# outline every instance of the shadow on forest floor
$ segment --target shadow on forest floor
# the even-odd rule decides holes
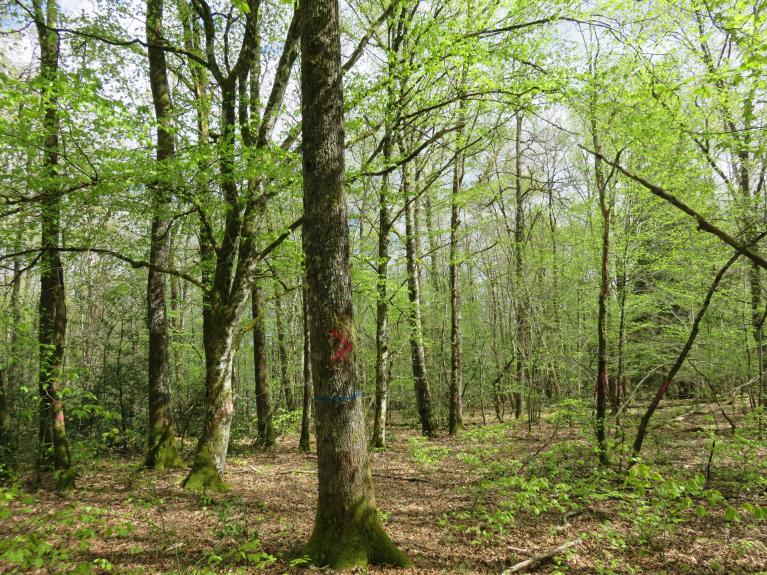
[[[646,446],[647,461],[636,465],[628,475],[616,443],[610,470],[596,469],[587,410],[571,404],[548,414],[529,432],[525,422],[484,425],[475,420],[458,439],[443,437],[428,442],[407,426],[391,426],[389,449],[372,454],[379,511],[391,536],[413,559],[412,573],[500,573],[507,566],[581,537],[582,543],[537,569],[538,573],[583,574],[753,574],[767,571],[767,445],[755,439],[752,422],[739,413],[737,432],[689,402],[671,402],[657,416]],[[223,494],[188,493],[179,487],[184,470],[158,474],[136,470],[136,462],[116,459],[89,463],[79,476],[77,489],[61,497],[46,491],[9,490],[0,504],[0,573],[177,573],[181,574],[300,573],[306,569],[298,557],[310,531],[315,510],[316,456],[297,453],[297,438],[292,434],[282,438],[274,452],[250,453],[242,449],[229,459],[226,480],[231,490]],[[395,573],[393,569],[371,566],[370,573]],[[627,427],[627,443],[635,425]]]

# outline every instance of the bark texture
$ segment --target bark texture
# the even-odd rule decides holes
[[[411,192],[412,169],[409,162],[403,165],[403,195],[405,203],[405,224],[406,236],[405,240],[408,295],[410,306],[408,318],[410,330],[409,334],[411,353],[411,361],[417,408],[421,425],[421,431],[424,436],[434,437],[436,433],[436,424],[434,420],[431,392],[427,375],[421,313],[419,258],[417,252],[418,237],[414,210],[415,200]]]
[[[156,150],[157,164],[161,172],[151,184],[153,214],[151,230],[150,261],[151,266],[148,273],[147,306],[149,338],[148,345],[148,374],[149,420],[148,450],[145,462],[147,467],[161,470],[168,467],[176,467],[181,464],[176,445],[170,392],[168,323],[166,303],[167,273],[157,272],[156,268],[165,269],[169,268],[171,192],[163,164],[175,156],[175,147],[172,122],[172,109],[165,54],[164,50],[154,47],[162,42],[163,0],[147,0],[146,36],[148,44],[150,84],[157,123]]]
[[[262,288],[258,284],[252,291],[253,343],[257,421],[257,433],[256,446],[262,449],[268,449],[274,446],[276,441],[272,418],[271,397],[268,378],[266,361],[267,351],[264,320],[265,310],[264,293]]]
[[[302,291],[303,321],[303,404],[301,428],[299,443],[299,450],[303,452],[310,452],[310,428],[312,416],[313,396],[313,387],[311,365],[311,355],[309,313],[307,293],[306,286]]]
[[[61,243],[60,222],[60,120],[56,101],[59,69],[59,34],[54,30],[58,24],[58,8],[56,0],[47,0],[44,10],[42,0],[35,0],[33,4],[40,47],[41,76],[47,81],[42,101],[44,115],[43,126],[45,135],[43,177],[41,188],[41,233],[40,286],[38,341],[39,345],[39,466],[41,470],[53,467],[58,489],[73,487],[74,480],[66,431],[64,409],[61,393],[67,320],[63,267],[58,249]]]
[[[341,52],[339,26],[339,8],[337,0],[305,0],[302,5],[303,31],[301,42],[302,65],[301,72],[303,125],[304,245],[307,270],[309,307],[312,312],[310,322],[312,369],[315,395],[319,490],[315,526],[305,550],[315,564],[341,568],[378,563],[405,565],[410,562],[385,533],[378,517],[369,460],[361,392],[356,367],[356,336],[354,327],[349,266],[349,237],[344,189],[344,150]]]

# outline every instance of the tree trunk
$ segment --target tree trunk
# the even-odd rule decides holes
[[[448,425],[448,431],[450,435],[456,435],[463,427],[462,400],[463,392],[462,369],[462,354],[460,324],[461,320],[460,297],[460,267],[458,251],[458,238],[460,224],[459,199],[463,176],[463,154],[460,150],[461,144],[461,130],[459,130],[456,142],[457,148],[454,160],[451,196],[451,212],[449,257],[450,257],[449,270],[451,325],[451,360],[450,401]],[[459,115],[461,122],[465,115],[463,112],[465,105],[463,98],[460,102],[461,111]]]
[[[379,227],[377,265],[376,335],[376,389],[374,407],[373,429],[371,441],[373,448],[383,448],[386,444],[385,434],[390,368],[390,357],[388,343],[388,300],[387,290],[389,255],[389,237],[390,229],[389,212],[388,173],[383,175],[379,195]],[[391,155],[391,135],[387,120],[386,132],[383,145],[385,166]]]
[[[150,267],[148,274],[147,297],[148,331],[148,374],[149,420],[148,451],[145,462],[147,467],[161,470],[167,467],[176,467],[182,464],[176,448],[169,380],[168,324],[166,301],[167,275]],[[157,123],[156,155],[158,170],[164,171],[163,163],[175,156],[175,144],[172,129],[172,106],[164,50],[153,46],[162,43],[163,0],[147,0],[146,34],[148,44],[150,84]],[[153,217],[151,229],[150,264],[159,268],[168,268],[170,247],[170,213],[171,207],[170,188],[166,174],[160,173],[150,187],[152,193]]]
[[[514,255],[515,292],[516,344],[517,351],[515,368],[517,389],[513,393],[514,418],[519,419],[522,412],[524,391],[527,385],[526,377],[527,345],[527,325],[525,304],[523,300],[523,281],[524,263],[523,254],[525,233],[524,208],[525,195],[522,189],[522,148],[521,144],[522,126],[522,115],[519,110],[516,115],[515,146],[515,204]]]
[[[59,155],[60,123],[56,99],[59,65],[59,34],[54,30],[58,22],[58,9],[56,0],[47,0],[43,15],[42,0],[34,0],[33,5],[35,11],[41,54],[41,74],[48,87],[42,98],[44,113],[43,125],[45,134],[44,153],[44,178],[41,191],[41,236],[39,326],[39,381],[40,401],[39,434],[40,456],[38,462],[41,470],[52,463],[56,476],[57,489],[65,489],[72,486],[74,481],[65,424],[64,408],[60,393],[63,381],[63,365],[67,320],[63,269],[59,251],[60,243]]]
[[[426,368],[421,315],[419,258],[417,252],[418,239],[414,212],[415,200],[410,192],[411,182],[411,167],[409,162],[403,165],[403,198],[405,202],[405,212],[406,236],[405,240],[408,295],[410,306],[409,312],[411,359],[417,408],[421,425],[422,435],[429,437],[434,437],[436,432],[436,426],[433,415],[432,406],[432,400]]]
[[[604,177],[601,157],[595,156],[595,178],[599,200],[599,206],[602,219],[602,231],[600,281],[600,287],[598,301],[598,319],[597,323],[598,339],[597,378],[595,385],[596,413],[596,433],[600,465],[608,464],[608,457],[605,424],[607,384],[607,304],[609,296],[609,260],[610,238],[610,208],[607,198],[606,182]],[[595,105],[592,105],[592,137],[595,151],[601,154],[601,146],[598,135]]]
[[[722,279],[727,271],[740,256],[741,252],[736,252],[720,269],[712,282],[701,306],[694,318],[690,332],[680,354],[657,390],[652,400],[642,417],[633,443],[631,465],[637,461],[646,435],[650,420],[666,393],[670,384],[684,363],[697,337],[700,324]]]
[[[308,300],[306,286],[302,291],[303,319],[303,377],[304,381],[303,390],[303,405],[301,429],[299,444],[299,450],[303,452],[310,452],[310,428],[312,415],[313,395],[313,388],[311,362],[310,327]]]
[[[231,424],[234,412],[232,382],[232,368],[235,324],[232,320],[228,311],[218,306],[213,302],[211,308],[203,317],[203,335],[206,364],[206,394],[204,423],[191,470],[182,485],[187,489],[200,490],[222,491],[226,489],[222,479],[224,471]]]
[[[7,370],[4,368],[0,368],[0,483],[4,480],[5,473],[10,466],[13,453],[12,442],[12,434],[10,410],[10,396],[6,376]]]
[[[260,285],[256,285],[252,291],[253,346],[255,378],[255,385],[257,420],[257,434],[256,445],[262,449],[268,449],[274,446],[276,441],[273,426],[271,400],[266,361],[267,350],[265,332],[265,315],[264,292]]]
[[[282,297],[278,292],[275,296],[275,311],[277,327],[278,356],[280,364],[280,368],[281,384],[287,410],[292,412],[297,408],[289,372],[288,357],[283,319]]]
[[[349,236],[344,188],[343,100],[341,82],[339,11],[337,0],[316,0],[302,4],[303,31],[301,42],[302,67],[301,72],[302,101],[304,213],[303,238],[307,269],[309,307],[312,311],[310,322],[312,368],[315,392],[319,493],[315,524],[306,551],[315,564],[341,568],[378,563],[404,565],[410,563],[384,531],[377,513],[368,453],[362,400],[356,365],[356,345],[349,266]]]

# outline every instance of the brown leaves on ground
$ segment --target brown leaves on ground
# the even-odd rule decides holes
[[[538,573],[671,574],[752,574],[767,570],[767,524],[742,517],[725,519],[726,509],[745,503],[767,506],[765,488],[742,491],[727,482],[734,479],[726,461],[714,458],[711,484],[735,499],[713,506],[701,518],[686,510],[672,517],[651,507],[652,487],[647,497],[624,500],[625,485],[613,477],[584,499],[569,483],[594,472],[588,440],[576,426],[545,423],[529,432],[521,422],[502,426],[476,427],[457,439],[444,437],[428,442],[407,426],[390,428],[390,448],[373,454],[373,469],[379,509],[389,534],[413,560],[412,574],[463,573],[501,573],[507,566],[580,537],[585,540],[566,555],[536,568]],[[180,487],[185,470],[157,474],[137,469],[136,461],[106,460],[83,470],[76,490],[63,497],[41,490],[33,493],[35,501],[18,499],[10,504],[11,515],[0,521],[2,536],[10,539],[39,529],[53,549],[68,549],[67,561],[25,571],[51,574],[57,566],[90,562],[93,572],[210,574],[215,573],[299,573],[307,567],[293,564],[309,535],[314,519],[316,491],[316,455],[299,453],[295,437],[282,438],[274,452],[237,452],[229,458],[226,479],[230,492],[212,495],[187,492]],[[706,472],[710,439],[701,433],[693,438],[683,429],[690,421],[676,422],[669,417],[663,432],[664,442],[649,442],[648,451],[656,448],[659,461],[670,458],[681,477]],[[525,482],[549,473],[542,488]],[[388,574],[399,570],[371,566],[370,573]],[[25,572],[0,561],[0,572]],[[764,443],[754,457],[765,459]],[[525,479],[517,486],[515,476]]]

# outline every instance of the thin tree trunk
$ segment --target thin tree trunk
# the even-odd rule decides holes
[[[433,438],[437,432],[432,409],[432,400],[426,368],[421,312],[419,259],[417,253],[417,246],[420,241],[415,223],[415,200],[410,192],[411,186],[411,167],[409,162],[402,165],[403,175],[402,186],[405,205],[405,220],[406,236],[405,240],[408,295],[410,306],[409,312],[411,360],[417,408],[421,425],[422,435]]]
[[[149,418],[148,450],[145,462],[147,467],[161,470],[167,467],[178,467],[181,463],[176,447],[170,390],[168,323],[166,304],[167,275],[150,268],[148,273],[147,296],[147,307],[149,336],[148,345],[148,378]],[[175,156],[175,145],[172,125],[172,106],[164,50],[153,46],[162,43],[163,0],[147,0],[146,34],[148,44],[150,84],[157,123],[156,157],[159,174],[156,181],[151,184],[153,215],[151,230],[150,264],[159,268],[168,268],[170,248],[170,225],[171,195],[167,175],[162,173],[166,168],[163,164]]]
[[[63,268],[58,249],[60,245],[59,155],[60,122],[56,100],[59,68],[59,34],[54,30],[58,24],[58,8],[56,0],[47,0],[43,14],[42,0],[33,0],[41,55],[41,75],[45,80],[47,87],[42,99],[44,114],[43,124],[45,136],[44,151],[44,179],[41,191],[41,235],[39,329],[39,381],[40,399],[39,440],[40,448],[39,467],[43,469],[52,463],[58,489],[66,489],[74,484],[74,475],[70,470],[71,462],[65,424],[64,405],[60,394],[63,381],[63,366],[67,321]]]
[[[313,387],[311,363],[310,324],[307,292],[306,285],[302,290],[303,320],[303,377],[304,381],[303,388],[303,405],[301,431],[299,442],[299,450],[305,452],[310,451],[310,428],[312,416],[313,394]]]
[[[606,183],[600,156],[595,156],[595,178],[599,200],[599,206],[602,219],[602,232],[600,278],[600,287],[598,301],[598,316],[597,327],[598,337],[597,380],[595,384],[596,414],[596,433],[600,464],[606,465],[608,461],[605,421],[607,385],[607,304],[609,296],[609,260],[610,238],[610,209],[607,197]],[[601,144],[599,140],[596,113],[596,105],[592,100],[592,137],[594,148],[601,155]]]
[[[266,359],[265,315],[264,292],[260,286],[256,285],[252,291],[253,348],[254,360],[256,405],[257,415],[257,434],[256,445],[263,450],[273,447],[276,442],[272,419],[272,409]]]
[[[454,158],[451,200],[450,247],[449,252],[450,261],[449,268],[451,327],[451,366],[450,389],[450,403],[448,425],[448,431],[450,435],[456,435],[463,427],[462,399],[463,393],[461,331],[460,268],[458,249],[460,221],[460,209],[459,198],[463,177],[463,153],[460,149],[462,144],[461,131],[460,129],[456,140],[457,150]],[[459,122],[464,118],[465,101],[461,99],[460,103]]]
[[[376,338],[376,389],[374,407],[373,429],[371,440],[372,447],[383,448],[386,444],[385,435],[390,367],[390,358],[388,342],[388,300],[387,290],[389,255],[389,236],[391,225],[389,218],[389,178],[388,173],[383,175],[379,195],[379,231],[377,261]],[[387,121],[386,131],[383,147],[385,166],[391,155],[391,132]]]
[[[519,419],[522,412],[524,392],[527,386],[526,376],[527,348],[527,330],[526,309],[523,297],[525,291],[523,287],[524,259],[523,255],[525,232],[525,195],[522,188],[522,148],[521,144],[522,128],[522,115],[519,110],[516,115],[515,146],[515,196],[514,261],[515,287],[516,347],[517,351],[515,369],[517,389],[513,392],[513,404],[515,419]]]
[[[740,256],[741,252],[736,252],[720,269],[713,280],[699,309],[694,318],[692,327],[684,346],[673,365],[657,390],[641,419],[633,445],[631,465],[637,461],[646,435],[649,423],[655,411],[659,405],[674,378],[684,363],[697,337],[700,324],[722,279],[727,271]]]
[[[312,311],[310,322],[312,369],[315,389],[319,492],[315,523],[306,551],[315,564],[341,568],[377,563],[405,565],[410,562],[387,536],[378,517],[369,460],[362,399],[356,364],[356,345],[349,266],[349,236],[344,189],[345,183],[339,9],[337,0],[316,0],[302,4],[303,30],[301,41],[301,78],[302,98],[304,215],[303,238],[307,269],[309,307]]]
[[[283,315],[282,297],[278,292],[275,296],[275,310],[277,329],[278,357],[280,364],[280,372],[282,389],[285,400],[286,409],[291,412],[297,409],[291,381],[289,374],[288,356],[285,333]]]

